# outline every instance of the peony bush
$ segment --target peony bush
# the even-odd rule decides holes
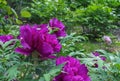
[[[15,36],[11,34],[5,35],[1,35],[0,38],[0,80],[3,81],[105,81],[103,80],[110,81],[118,81],[120,78],[120,70],[119,66],[120,58],[119,51],[114,54],[112,54],[106,51],[102,50],[97,50],[89,54],[84,54],[83,50],[79,50],[75,48],[76,43],[78,43],[85,40],[83,36],[74,37],[74,34],[68,35],[65,31],[65,26],[61,21],[56,18],[52,18],[48,23],[49,24],[42,24],[38,25],[38,24],[31,25],[29,24],[21,25],[19,29],[19,35]],[[109,40],[105,38],[105,42],[109,41]]]
[[[46,81],[91,81],[90,77],[88,74],[88,70],[86,65],[85,64],[81,64],[80,61],[73,57],[68,56],[64,57],[57,54],[62,50],[62,44],[60,43],[61,39],[59,38],[67,36],[66,32],[65,31],[65,25],[60,21],[56,18],[52,18],[49,22],[48,24],[44,24],[36,25],[38,24],[32,25],[30,25],[28,24],[20,26],[20,32],[18,36],[16,37],[11,36],[13,35],[4,35],[0,36],[0,40],[3,44],[3,46],[8,42],[13,39],[15,39],[19,42],[14,42],[12,45],[15,47],[11,50],[8,51],[10,52],[15,53],[11,55],[17,55],[19,56],[18,59],[10,61],[15,61],[16,64],[13,63],[9,68],[8,67],[6,68],[5,72],[1,73],[5,76],[2,80],[15,81],[27,80],[32,79],[33,81],[36,80],[43,81],[43,79]],[[51,71],[51,66],[52,67],[57,67],[59,70],[54,73],[55,75],[51,77],[48,78],[50,79],[45,79],[47,78],[43,76],[45,76],[47,72]],[[49,64],[49,59],[52,63],[51,65],[47,64],[45,64],[45,62],[47,63],[48,61]],[[16,71],[14,75],[11,72],[15,70]],[[57,66],[61,65],[62,63],[62,66],[58,68]],[[9,43],[7,47],[11,46],[9,45]],[[0,47],[1,49],[3,48],[1,47]],[[9,69],[7,71],[7,68]],[[24,70],[21,69],[25,68],[24,69]],[[55,63],[56,60],[56,65]],[[50,69],[48,69],[49,67]],[[57,72],[57,74],[55,73]],[[45,71],[46,70],[48,71]],[[38,72],[39,71],[41,72]],[[42,76],[44,77],[41,77]]]

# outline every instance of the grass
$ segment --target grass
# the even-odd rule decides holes
[[[106,45],[104,42],[100,42],[96,43],[97,42],[92,42],[86,41],[88,42],[82,42],[84,43],[77,44],[77,48],[84,49],[84,52],[89,53],[99,49],[102,49],[107,51],[112,52],[120,51],[120,42],[115,42],[110,45]]]

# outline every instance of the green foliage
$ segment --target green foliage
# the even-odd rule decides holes
[[[35,81],[51,81],[53,78],[54,77],[60,73],[61,69],[62,68],[64,64],[57,66],[55,65],[55,61],[53,60],[47,59],[49,60],[42,61],[38,58],[39,59],[32,59],[32,57],[26,57],[20,56],[20,55],[15,53],[14,50],[16,48],[17,44],[19,44],[16,39],[13,39],[4,43],[0,41],[0,80],[3,81],[8,81],[15,80],[26,81],[30,80]]]
[[[44,73],[43,77],[40,77],[39,81],[52,81],[54,77],[58,75],[61,71],[61,67],[62,68],[64,64],[61,64],[61,65],[51,68],[51,70],[45,74]]]
[[[11,27],[15,26],[13,25],[17,26],[14,24],[18,24],[16,25],[21,24],[22,24],[22,21],[20,21],[17,14],[15,10],[9,6],[6,0],[2,0],[0,3],[1,3],[0,6],[0,14],[1,12],[0,17],[0,35],[3,34],[7,34],[11,32],[9,31],[14,31],[10,29],[13,29]]]
[[[14,39],[12,40],[11,40],[5,43],[0,42],[0,69],[1,67],[0,74],[0,80],[4,81],[5,80],[9,81],[15,78],[17,75],[15,74],[19,73],[14,70],[18,70],[15,68],[17,68],[16,66],[19,62],[18,63],[19,58],[20,57],[13,52],[15,51],[13,51],[16,46],[16,44],[12,44],[18,41]]]
[[[81,24],[83,28],[83,33],[88,36],[88,37],[92,39],[93,38],[101,37],[101,36],[110,32],[112,28],[113,29],[114,29],[118,26],[114,25],[114,24],[116,16],[114,16],[114,14],[112,12],[112,8],[110,8],[110,7],[99,4],[92,4],[87,7],[88,8],[82,9],[77,9],[75,15],[76,13],[76,16]]]
[[[22,10],[21,13],[21,17],[23,17],[27,18],[31,17],[31,15],[28,11],[24,10]]]
[[[89,73],[92,79],[92,81],[97,81],[95,80],[100,81],[114,81],[112,80],[117,81],[119,81],[120,77],[119,74],[120,76],[120,63],[119,65],[120,59],[119,61],[120,57],[120,54],[117,52],[114,54],[108,52],[103,50],[95,50],[100,53],[101,56],[105,56],[107,59],[108,60],[104,61],[97,57],[91,54],[87,54],[87,58],[82,57],[84,58],[79,58],[82,62],[88,65],[89,69]],[[98,64],[98,67],[94,67],[95,62],[96,63]]]
[[[85,1],[77,0],[65,0],[67,1],[61,0],[51,0],[53,1],[47,0],[33,0],[33,2],[29,3],[32,5],[24,8],[24,9],[29,11],[31,14],[31,16],[28,20],[29,22],[34,23],[44,23],[48,22],[48,20],[54,17],[55,17],[63,21],[67,27],[67,30],[68,32],[76,28],[73,27],[79,26],[82,27],[83,31],[83,34],[87,36],[91,39],[94,38],[98,38],[105,34],[109,33],[111,30],[117,28],[118,24],[119,16],[119,8],[120,4],[118,0],[83,0]],[[77,31],[76,29],[75,31]]]
[[[118,27],[119,26],[120,16],[120,1],[118,0],[0,0],[0,35],[7,34],[11,34],[17,37],[19,34],[19,25],[21,25],[27,22],[31,23],[29,24],[36,23],[44,23],[48,22],[48,20],[54,17],[58,18],[59,19],[64,22],[67,27],[66,28],[70,35],[66,36],[65,38],[61,38],[60,42],[62,43],[62,49],[58,56],[72,56],[77,58],[80,59],[81,63],[85,63],[88,66],[89,74],[92,79],[92,81],[119,81],[120,79],[120,53],[118,52],[114,53],[110,53],[106,51],[102,50],[97,50],[95,49],[100,49],[101,47],[108,48],[111,46],[108,47],[103,44],[97,44],[94,42],[95,44],[88,42],[88,37],[91,39],[100,37],[103,35],[110,33],[110,31]],[[41,59],[35,58],[34,60],[32,56],[28,57],[24,56],[22,56],[14,52],[14,50],[19,44],[18,40],[16,38],[5,43],[0,42],[0,81],[12,81],[16,80],[21,81],[52,81],[53,78],[60,73],[62,68],[64,64],[57,66],[55,64],[55,60],[53,59],[48,59],[44,61]],[[91,53],[87,53],[93,51],[95,50],[101,53],[101,56],[105,56],[108,60],[104,61],[99,58],[94,56]],[[96,63],[98,64],[98,68],[95,68],[94,65]],[[119,46],[119,41],[115,44]],[[77,34],[75,33],[70,33],[73,32],[77,32]],[[84,36],[80,35],[83,34]]]
[[[33,0],[33,3],[31,3],[31,7],[27,7],[27,8],[30,12],[32,15],[31,19],[33,23],[34,22],[38,23],[49,22],[47,21],[53,17],[57,17],[59,19],[64,19],[62,18],[66,19],[66,17],[64,16],[68,15],[69,11],[67,8],[67,5],[66,7],[65,1],[61,0],[56,1],[56,0],[51,1],[47,0]]]
[[[71,34],[67,36],[61,40],[62,45],[62,49],[60,53],[60,55],[67,56],[69,54],[71,56],[78,55],[82,56],[80,55],[84,55],[85,54],[81,52],[85,50],[80,48],[82,47],[77,46],[84,41],[85,41],[88,39],[82,36],[76,36],[76,33],[71,33]]]

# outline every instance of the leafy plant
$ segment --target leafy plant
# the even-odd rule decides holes
[[[80,24],[81,23],[83,30],[83,34],[87,35],[90,39],[95,38],[101,37],[102,35],[107,34],[109,33],[111,29],[115,29],[117,27],[114,23],[116,18],[116,15],[115,17],[113,13],[112,15],[112,8],[110,8],[110,7],[99,4],[92,4],[87,7],[88,8],[82,9],[77,9],[76,11],[76,15],[74,16],[77,16],[79,20]]]
[[[118,62],[120,61],[120,59],[119,61],[120,57],[119,52],[116,52],[116,54],[113,54],[103,50],[95,50],[101,54],[99,55],[106,57],[106,60],[101,60],[98,56],[94,56],[91,52],[91,54],[87,54],[87,58],[82,57],[84,58],[79,58],[82,62],[88,65],[89,69],[89,73],[92,79],[92,81],[97,81],[95,80],[100,81],[102,81],[100,80],[105,81],[111,81],[115,80],[113,81],[118,81],[120,78],[119,74],[120,76],[120,70]],[[97,63],[97,67],[96,65]]]
[[[87,38],[83,36],[77,36],[76,33],[71,33],[71,34],[67,36],[64,38],[63,37],[61,41],[62,45],[62,49],[60,53],[60,55],[67,56],[69,54],[71,56],[84,54],[83,55],[85,54],[81,52],[85,50],[83,49],[82,49],[78,46],[77,45],[81,43],[82,43],[82,42],[87,40]]]

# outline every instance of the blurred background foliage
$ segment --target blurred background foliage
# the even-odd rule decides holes
[[[120,24],[120,0],[0,0],[0,14],[0,31],[4,31],[1,33],[9,33],[9,28],[11,31],[11,24],[12,26],[14,25],[18,25],[26,23],[34,24],[37,23],[37,24],[49,22],[47,21],[54,17],[55,17],[62,21],[66,25],[66,29],[68,33],[75,31],[78,33],[76,34],[81,34],[86,36],[90,39],[98,38],[102,36],[111,32],[111,30],[118,28],[119,28]],[[15,27],[17,26],[13,26]],[[8,25],[5,25],[6,24]]]

